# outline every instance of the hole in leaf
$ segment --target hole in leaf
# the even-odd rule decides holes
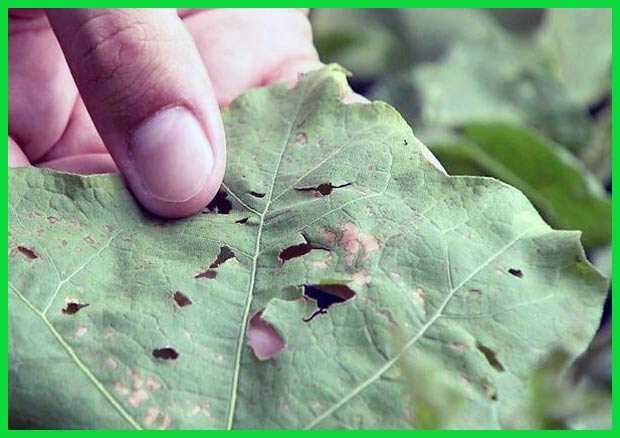
[[[62,313],[68,315],[72,315],[76,313],[83,308],[88,306],[90,304],[83,304],[75,302],[70,302],[68,303],[67,303],[65,308],[62,309]]]
[[[323,183],[316,186],[310,187],[296,188],[297,191],[313,191],[315,197],[319,197],[326,196],[332,193],[333,190],[346,187],[352,185],[352,183],[348,183],[336,186],[335,186],[330,183]]]
[[[302,243],[304,244],[300,244],[288,247],[280,251],[279,257],[282,264],[288,260],[295,258],[300,257],[308,253],[313,249],[311,244],[307,243]]]
[[[478,341],[476,344],[477,349],[483,354],[488,362],[493,368],[499,372],[504,372],[505,370],[503,366],[499,360],[498,360],[496,352],[490,348],[483,345]]]
[[[314,285],[304,285],[304,296],[307,298],[314,299],[317,304],[317,309],[310,317],[302,319],[305,322],[309,322],[318,315],[327,313],[327,310],[331,305],[344,302],[349,300],[355,296],[355,292],[346,285],[334,284],[316,284]]]
[[[162,348],[154,349],[152,353],[153,355],[156,359],[167,360],[175,360],[179,357],[179,353],[174,349],[169,347],[164,347],[166,348]]]
[[[235,222],[235,223],[242,224],[246,224],[248,222],[249,218],[247,217],[240,219],[236,221]]]
[[[24,258],[28,259],[29,260],[38,259],[39,257],[35,252],[33,249],[27,248],[22,246],[18,246],[13,249],[12,253],[18,252],[24,256]]]
[[[179,291],[176,291],[173,296],[173,298],[176,303],[179,307],[184,307],[193,304],[191,300],[185,295]]]
[[[212,279],[216,277],[217,273],[216,269],[222,264],[235,256],[234,252],[230,248],[226,246],[222,246],[218,255],[215,261],[205,270],[197,274],[196,274],[194,278],[205,278]]]
[[[523,272],[519,269],[513,268],[508,269],[508,271],[511,275],[512,275],[519,278],[523,278]]]
[[[202,214],[209,214],[213,213],[218,214],[229,214],[232,208],[232,204],[227,198],[227,193],[222,191],[218,191],[217,195],[213,199],[206,207],[207,212],[203,210]]]
[[[256,356],[260,360],[267,360],[277,355],[284,347],[284,342],[274,327],[262,319],[262,309],[252,317],[249,322],[246,336],[248,344],[251,348]]]
[[[263,193],[256,192],[254,191],[250,191],[249,194],[257,198],[262,198],[266,195]]]
[[[327,251],[327,249],[319,246],[314,245],[308,241],[308,238],[302,234],[302,236],[306,242],[299,244],[290,246],[280,251],[279,255],[280,263],[283,264],[287,261],[294,258],[300,257],[308,253],[314,249],[318,249]]]

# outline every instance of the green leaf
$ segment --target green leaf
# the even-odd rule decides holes
[[[205,213],[184,220],[166,221],[149,216],[134,202],[118,176],[78,176],[31,169],[9,169],[9,415],[12,426],[83,428],[411,428],[396,364],[406,355],[424,354],[437,362],[445,379],[462,386],[467,396],[455,427],[499,428],[526,399],[527,376],[554,345],[564,342],[571,358],[586,349],[598,323],[606,290],[606,280],[587,263],[577,232],[552,231],[518,190],[489,178],[447,177],[421,157],[420,144],[400,116],[385,103],[344,106],[340,100],[346,88],[344,73],[335,65],[305,76],[293,91],[280,84],[248,92],[223,112],[230,153],[223,192]],[[248,320],[257,318],[276,330],[285,346],[277,355],[260,361],[246,342]],[[308,294],[341,289],[352,292],[308,323],[302,320],[315,312],[318,299],[300,298],[302,288]],[[403,333],[404,345],[394,349],[392,336],[396,329]]]
[[[381,82],[372,92],[372,97],[392,103],[416,124],[434,128],[459,126],[468,123],[504,122],[525,124],[538,130],[571,149],[578,149],[587,143],[591,134],[591,119],[585,108],[571,97],[563,85],[549,75],[530,45],[499,35],[492,40],[468,41],[455,44],[447,55],[439,61],[421,65],[407,72]]]
[[[552,225],[564,229],[578,229],[584,232],[583,240],[587,247],[602,245],[611,240],[611,201],[598,182],[584,167],[580,162],[563,148],[532,131],[518,125],[502,124],[471,124],[463,127],[460,136],[438,136],[434,139],[428,137],[427,142],[449,173],[465,175],[489,175],[513,185],[523,191],[541,213]]]
[[[550,67],[554,75],[560,80],[575,99],[583,105],[591,105],[611,93],[612,31],[612,9],[592,8],[584,9],[570,8],[548,9],[540,31],[537,37],[540,45],[546,53]]]
[[[580,151],[580,159],[593,174],[604,184],[611,181],[612,173],[612,116],[611,107],[607,107],[600,115],[594,126],[593,134],[588,145]]]
[[[418,63],[437,60],[446,53],[455,42],[461,40],[493,38],[503,31],[485,11],[473,9],[318,9],[312,10],[311,17],[315,42],[322,59],[329,62],[338,62],[365,80],[375,80],[395,70],[406,69]]]

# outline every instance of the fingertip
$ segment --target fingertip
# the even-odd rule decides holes
[[[199,121],[191,111],[183,107],[171,107],[158,112],[144,121],[132,132],[129,143],[127,164],[123,172],[132,190],[142,205],[155,214],[171,218],[184,217],[200,211],[215,195],[222,181],[225,161],[225,145],[211,145]]]
[[[22,167],[29,166],[30,162],[24,153],[14,140],[9,136],[8,139],[8,167]]]

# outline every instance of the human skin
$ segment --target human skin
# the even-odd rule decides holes
[[[183,217],[199,211],[213,198],[221,184],[226,161],[226,143],[219,109],[248,89],[268,84],[276,80],[294,81],[298,74],[322,66],[314,47],[306,10],[281,10],[65,9],[61,10],[9,10],[9,166],[32,165],[79,173],[120,172],[137,200],[152,212],[165,217]]]

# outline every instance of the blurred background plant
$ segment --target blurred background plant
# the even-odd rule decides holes
[[[607,277],[611,279],[611,192],[612,188],[611,99],[612,21],[610,9],[315,9],[311,13],[316,45],[324,62],[337,62],[352,72],[351,83],[354,90],[374,100],[384,100],[397,108],[413,128],[416,136],[432,150],[450,174],[492,176],[520,189],[554,229],[580,229],[588,257]],[[543,363],[531,382],[532,402],[523,416],[530,426],[544,428],[611,428],[611,287],[600,329],[589,350],[569,369],[560,348]],[[419,399],[424,413],[423,426],[450,427],[438,421],[456,406],[445,407],[428,398]],[[403,374],[411,390],[419,394],[425,392],[414,379],[417,365],[412,365]]]

